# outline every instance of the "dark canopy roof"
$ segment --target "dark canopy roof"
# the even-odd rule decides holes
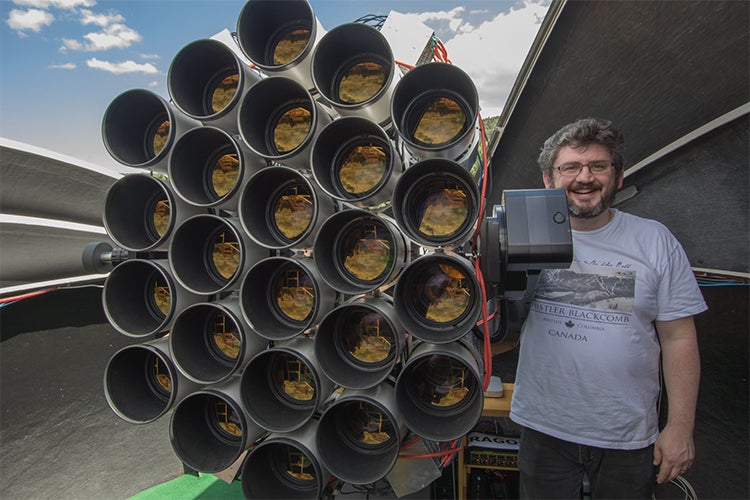
[[[510,96],[491,141],[492,183],[490,206],[500,203],[502,190],[543,187],[536,159],[543,141],[563,125],[578,118],[594,116],[612,120],[625,136],[625,185],[618,197],[618,208],[662,221],[682,242],[694,267],[748,273],[749,269],[749,236],[748,114],[750,110],[748,21],[750,13],[749,2],[729,0],[685,1],[630,1],[624,2],[574,1],[553,2]]]

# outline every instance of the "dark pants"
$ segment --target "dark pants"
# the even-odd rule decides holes
[[[556,498],[561,499],[581,499],[584,475],[589,479],[591,499],[651,499],[656,477],[657,467],[653,465],[653,446],[635,450],[612,450],[577,444],[555,438],[528,428],[523,428],[518,458],[518,464],[520,472],[520,498],[527,499]]]

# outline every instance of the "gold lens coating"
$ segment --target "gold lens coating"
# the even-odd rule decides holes
[[[425,145],[440,146],[454,141],[466,127],[467,117],[460,105],[452,99],[445,97],[437,97],[429,102],[424,108],[415,125],[412,135],[415,141]]]
[[[379,363],[389,358],[391,352],[395,347],[395,335],[389,324],[381,314],[367,309],[359,308],[347,315],[342,323],[345,330],[343,341],[348,354],[360,362],[368,363]]]
[[[239,355],[241,347],[241,338],[237,326],[234,321],[223,313],[218,312],[213,319],[213,325],[212,338],[215,346],[223,355],[231,359],[237,359]]]
[[[448,182],[444,183],[431,183],[424,187],[417,193],[421,198],[420,203],[418,227],[419,232],[428,237],[448,237],[460,230],[468,220],[469,214],[469,202],[464,190],[454,183]]]
[[[228,280],[232,278],[239,268],[241,257],[241,252],[239,243],[236,237],[230,231],[221,231],[214,240],[212,247],[212,261],[217,272],[224,278]]]
[[[472,293],[468,285],[469,281],[463,271],[450,264],[442,263],[437,266],[431,266],[422,279],[416,284],[413,297],[414,305],[426,305],[426,309],[422,309],[425,319],[439,323],[452,323],[466,313],[472,302]]]
[[[343,266],[348,273],[355,278],[362,281],[373,281],[385,275],[392,267],[395,259],[394,252],[394,245],[388,230],[380,224],[363,220],[354,225],[345,235],[341,250],[343,257]]]
[[[153,303],[165,318],[169,314],[171,302],[170,290],[165,280],[159,279],[158,274],[156,275],[151,283],[150,287]]]
[[[296,447],[287,444],[283,444],[282,454],[283,460],[285,464],[284,468],[285,472],[296,480],[307,481],[313,481],[315,478],[313,463],[306,455]]]
[[[311,30],[301,28],[291,30],[284,34],[273,49],[273,65],[284,65],[296,59],[304,50],[308,43],[311,36]]]
[[[369,403],[362,401],[353,401],[344,404],[343,413],[345,430],[351,439],[361,444],[372,446],[376,446],[383,445],[396,438],[396,431],[393,422],[377,407]]]
[[[152,221],[154,229],[160,238],[166,233],[169,226],[171,210],[169,200],[165,198],[166,199],[160,199],[155,202],[153,206]]]
[[[413,386],[419,399],[431,406],[444,408],[453,406],[462,402],[468,396],[475,381],[467,372],[467,367],[453,359],[446,356],[437,355],[428,357],[418,363],[414,370],[414,380],[420,381]]]
[[[211,108],[213,113],[217,113],[225,108],[231,101],[237,92],[239,84],[239,73],[234,73],[223,78],[213,89],[211,96]]]
[[[342,76],[338,84],[338,101],[345,104],[358,104],[366,101],[376,95],[383,87],[386,81],[388,72],[386,67],[382,64],[374,61],[363,61],[353,65],[346,70]]]
[[[312,401],[315,396],[315,384],[313,375],[307,364],[297,357],[286,353],[279,353],[275,357],[272,369],[274,381],[279,389],[291,399],[300,402],[307,402]]]
[[[312,279],[300,268],[296,266],[289,266],[277,273],[272,288],[273,296],[279,311],[290,320],[302,322],[309,318],[315,307],[315,302],[316,298],[314,285]]]
[[[229,193],[235,186],[239,177],[239,161],[237,153],[230,153],[228,154],[223,154],[214,164],[211,177],[211,184],[214,192],[218,197],[222,197]]]
[[[302,184],[295,183],[285,188],[275,199],[273,207],[273,217],[275,225],[284,237],[290,240],[293,240],[303,234],[308,228],[313,218],[315,208],[312,196],[308,187]]]
[[[280,117],[273,128],[273,142],[278,153],[284,154],[294,150],[302,144],[310,132],[312,125],[312,114],[310,110],[301,106],[296,106],[284,112]]]
[[[241,437],[243,433],[240,419],[236,412],[225,402],[218,400],[213,403],[214,414],[216,421],[223,432],[233,437]]]
[[[152,353],[151,360],[152,372],[154,379],[160,388],[166,393],[170,394],[172,390],[172,383],[171,378],[160,357]]]
[[[170,130],[170,123],[168,120],[164,120],[155,130],[152,139],[152,143],[153,153],[154,157],[158,156],[164,148],[169,138]]]
[[[386,173],[388,165],[388,156],[384,147],[378,144],[370,143],[356,144],[346,151],[338,165],[338,180],[345,192],[350,195],[357,197],[365,195],[372,191],[380,185]]]

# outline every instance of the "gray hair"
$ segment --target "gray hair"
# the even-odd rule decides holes
[[[584,118],[564,126],[545,141],[537,161],[541,170],[547,172],[551,168],[560,149],[565,145],[575,148],[584,147],[590,144],[600,144],[608,148],[612,156],[615,166],[615,171],[618,175],[623,170],[623,160],[622,153],[624,149],[624,139],[620,132],[613,127],[611,121],[595,118]]]

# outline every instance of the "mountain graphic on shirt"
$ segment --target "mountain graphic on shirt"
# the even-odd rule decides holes
[[[541,273],[535,292],[535,299],[594,309],[616,310],[620,312],[628,313],[632,312],[633,308],[635,285],[635,272],[627,269],[593,266],[585,264],[574,262],[569,269],[547,269]]]

